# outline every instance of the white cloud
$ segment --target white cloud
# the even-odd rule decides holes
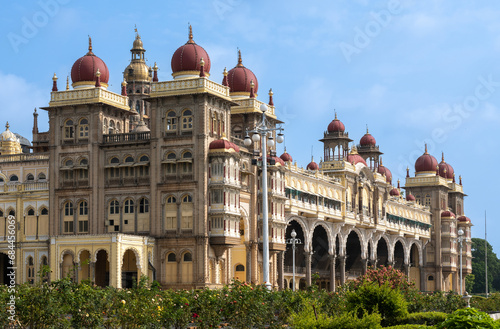
[[[32,114],[35,107],[43,106],[47,106],[49,89],[44,93],[35,85],[28,82],[23,78],[12,74],[5,74],[0,71],[0,125],[3,132],[3,126],[8,121],[10,125],[10,130],[20,134],[31,140],[32,136],[31,134],[32,128],[33,118]],[[43,110],[39,112],[39,129],[42,131],[48,130],[47,115]]]

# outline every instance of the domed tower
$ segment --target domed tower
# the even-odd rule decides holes
[[[197,45],[193,39],[192,27],[189,25],[189,38],[187,42],[176,50],[173,55],[171,61],[172,75],[175,80],[181,79],[198,78],[200,75],[200,65],[201,59],[203,59],[204,65],[204,73],[208,78],[210,75],[211,62],[208,54],[203,47]]]
[[[327,131],[324,132],[324,138],[320,140],[324,145],[324,164],[323,168],[328,168],[330,162],[331,165],[335,161],[340,161],[344,160],[347,156],[349,152],[349,143],[352,142],[347,132],[345,132],[345,127],[343,123],[337,118],[337,113],[335,113],[335,118],[330,123],[327,128]]]
[[[90,88],[95,88],[97,84],[97,79],[101,88],[107,89],[109,78],[109,71],[105,62],[94,54],[92,50],[92,41],[89,36],[89,45],[87,54],[75,61],[72,67],[71,73],[72,85],[73,89]]]
[[[152,68],[147,65],[145,59],[145,51],[141,38],[136,29],[136,35],[131,52],[131,62],[125,69],[123,73],[126,84],[126,93],[129,98],[130,111],[135,114],[131,117],[129,131],[133,131],[139,125],[143,128],[150,125],[149,124],[150,113],[149,104],[143,100],[150,94],[152,78]],[[142,120],[145,124],[139,124]]]
[[[258,82],[257,78],[253,72],[249,69],[244,66],[242,62],[241,52],[242,51],[238,50],[238,62],[236,66],[227,73],[227,76],[224,76],[222,83],[230,88],[230,94],[233,99],[244,98],[256,98],[258,90]]]
[[[366,134],[361,138],[358,147],[358,151],[359,155],[363,157],[363,158],[367,163],[370,169],[374,171],[378,168],[380,155],[384,154],[379,151],[379,147],[376,143],[375,139],[369,132],[367,127]]]
[[[7,122],[5,126],[6,130],[2,133],[0,135],[0,155],[4,155],[17,154],[22,153],[22,149],[21,144],[18,137],[17,137],[15,133],[11,132],[9,129],[9,123]]]

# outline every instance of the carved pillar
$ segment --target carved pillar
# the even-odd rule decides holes
[[[312,252],[305,252],[306,260],[306,284],[307,286],[311,286],[312,282],[311,268]]]
[[[80,267],[80,263],[75,263],[74,268],[74,278],[76,283],[79,283],[79,275]]]
[[[423,291],[427,291],[426,281],[424,268],[422,267],[420,267],[420,290]]]
[[[284,284],[284,251],[282,251],[278,253],[278,288],[281,290],[285,289]]]
[[[363,258],[361,259],[362,265],[362,275],[366,274],[367,271],[368,259],[364,258],[363,260]]]
[[[258,277],[258,252],[258,243],[252,243],[251,246],[251,255],[252,265],[251,282],[254,283],[258,283],[259,278]]]
[[[336,259],[336,255],[330,255],[330,263],[331,261],[330,268],[330,290],[331,292],[335,292],[336,290],[336,275],[335,271]]]
[[[346,280],[345,279],[345,256],[343,255],[338,257],[340,262],[339,266],[340,272],[340,284],[343,285],[344,285]]]
[[[252,260],[251,248],[247,243],[246,246],[246,276],[245,281],[248,282],[252,282],[252,270],[253,268],[252,263],[253,265]]]
[[[410,282],[410,265],[405,263],[404,266],[404,272],[407,277],[407,281]]]
[[[96,262],[91,262],[89,263],[90,267],[90,279],[93,284],[95,284],[95,268]]]

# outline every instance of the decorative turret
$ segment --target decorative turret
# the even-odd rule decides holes
[[[89,44],[88,51],[86,55],[80,58],[73,64],[71,72],[72,84],[73,88],[94,88],[96,79],[95,75],[98,69],[101,75],[100,78],[100,83],[102,87],[106,89],[108,87],[109,73],[108,69],[104,61],[95,55],[92,51],[92,41],[89,36]]]
[[[189,38],[187,42],[176,50],[173,55],[171,60],[172,76],[176,79],[194,78],[199,77],[200,67],[200,61],[203,57],[205,66],[204,69],[205,74],[208,78],[210,72],[211,64],[210,57],[203,47],[197,45],[193,39],[192,27],[189,25]]]

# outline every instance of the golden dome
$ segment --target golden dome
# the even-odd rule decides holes
[[[11,141],[18,142],[18,139],[16,135],[9,130],[9,124],[7,121],[5,128],[6,126],[6,130],[2,133],[0,135],[0,140],[3,141]]]
[[[143,45],[143,43],[141,39],[139,34],[137,34],[135,39],[133,43],[133,50],[144,50]]]
[[[138,62],[132,61],[126,68],[124,72],[124,77],[127,82],[136,81],[147,81],[145,82],[151,81],[151,78],[149,74],[149,68],[148,66],[145,62],[137,61]]]

